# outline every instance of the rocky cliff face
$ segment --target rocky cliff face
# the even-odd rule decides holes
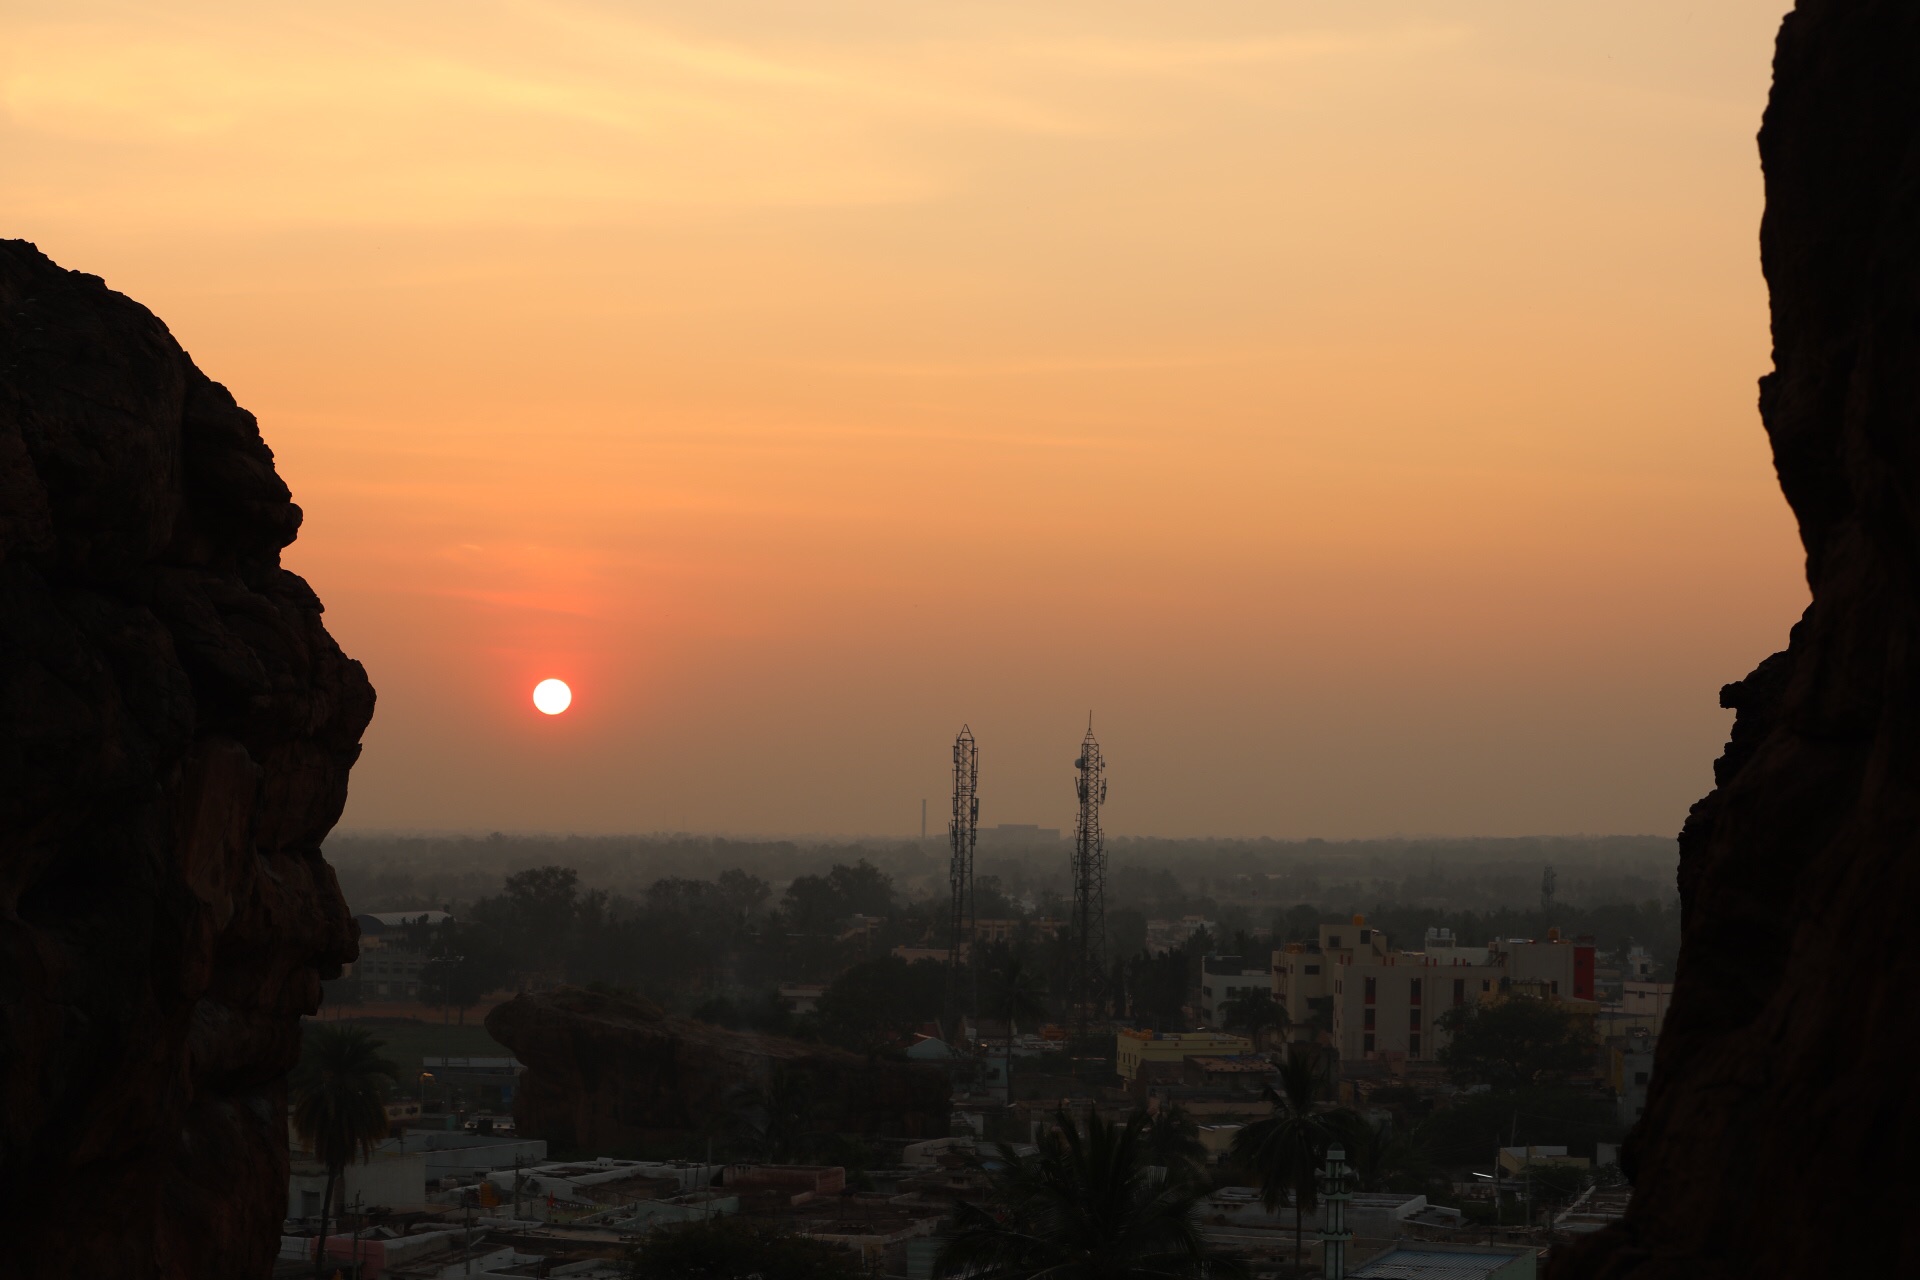
[[[322,980],[355,955],[355,929],[318,845],[337,819],[374,696],[362,668],[339,652],[306,583],[278,566],[301,521],[252,417],[196,368],[155,316],[93,277],[61,269],[24,241],[0,241],[0,992],[0,1270],[9,1276],[256,1277],[270,1273],[287,1191],[283,1077],[298,1055],[299,1017],[317,1008]]]
[[[1760,138],[1768,201],[1760,242],[1772,300],[1775,371],[1762,382],[1761,409],[1784,492],[1800,524],[1813,600],[1786,647],[1721,695],[1738,716],[1711,794],[1696,806],[1680,838],[1683,938],[1674,1003],[1659,1046],[1647,1110],[1625,1153],[1636,1191],[1625,1223],[1556,1259],[1554,1277],[1714,1277],[1920,1274],[1920,1217],[1912,1213],[1912,1155],[1920,1128],[1914,1081],[1920,954],[1911,941],[1920,898],[1920,72],[1920,8],[1902,0],[1802,0],[1779,34],[1773,92]]]
[[[767,1080],[776,1069],[801,1078],[800,1094],[819,1108],[814,1121],[822,1130],[922,1137],[945,1135],[949,1126],[949,1084],[939,1068],[866,1057],[781,1037],[731,1031],[692,1019],[667,1015],[646,1001],[567,989],[550,995],[522,996],[489,1012],[485,1026],[529,1068],[514,1103],[518,1130],[582,1152],[605,1154],[669,1134],[697,1129],[729,1110],[728,1093],[738,1084]]]

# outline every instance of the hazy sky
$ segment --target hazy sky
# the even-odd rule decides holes
[[[1716,691],[1780,645],[1805,599],[1800,553],[1753,407],[1768,355],[1755,134],[1781,3],[1319,3],[488,2],[11,0],[0,13],[0,227],[146,303],[260,421],[308,521],[288,560],[326,599],[331,630],[369,668],[381,698],[345,820],[348,827],[886,833],[917,831],[922,796],[941,825],[950,738],[969,721],[982,746],[982,821],[1071,824],[1071,761],[1090,708],[1110,764],[1109,830],[1146,834],[1672,832],[1705,789],[1729,720]],[[544,675],[574,684],[574,710],[547,720],[528,698]]]

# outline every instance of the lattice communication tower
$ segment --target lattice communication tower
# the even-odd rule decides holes
[[[963,1003],[976,1006],[977,966],[974,962],[977,940],[972,937],[975,927],[974,867],[978,820],[978,750],[970,728],[964,725],[953,745],[952,815],[950,821],[950,892],[949,967],[947,996],[948,1036],[956,1041]],[[968,962],[963,968],[960,959],[962,945],[967,947]]]
[[[1103,757],[1091,726],[1091,715],[1079,757],[1074,761],[1079,806],[1072,859],[1074,898],[1072,922],[1072,1000],[1077,1034],[1084,1039],[1087,1019],[1097,1011],[1105,986],[1105,940],[1104,897],[1106,858],[1099,812],[1107,794]]]

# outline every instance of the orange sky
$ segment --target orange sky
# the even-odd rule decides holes
[[[1781,3],[1292,3],[508,2],[111,4],[14,0],[0,14],[0,203],[5,229],[144,302],[257,415],[308,520],[288,559],[324,596],[333,633],[369,667],[381,699],[346,817],[347,827],[907,834],[941,804],[950,737],[968,720],[982,744],[982,821],[1071,824],[1071,759],[1090,707],[1109,760],[1115,833],[1326,835],[1675,831],[1726,735],[1716,689],[1780,645],[1805,599],[1799,550],[1752,405],[1768,355],[1754,142]],[[575,685],[574,710],[549,721],[527,699],[548,674]]]

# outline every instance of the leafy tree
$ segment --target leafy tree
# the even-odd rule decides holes
[[[1574,1155],[1592,1155],[1597,1141],[1617,1141],[1623,1132],[1611,1102],[1580,1089],[1549,1085],[1504,1092],[1469,1093],[1456,1098],[1451,1105],[1434,1111],[1416,1130],[1419,1141],[1437,1165],[1452,1166],[1486,1163],[1494,1148],[1513,1144],[1566,1145]]]
[[[830,880],[823,876],[807,875],[794,878],[784,891],[781,908],[793,930],[805,934],[827,933],[835,929],[846,914],[841,900]]]
[[[1205,1247],[1192,1217],[1205,1188],[1193,1182],[1162,1179],[1148,1172],[1144,1114],[1136,1112],[1122,1127],[1090,1114],[1084,1134],[1063,1110],[1033,1156],[1018,1156],[1009,1144],[997,1144],[995,1159],[976,1162],[989,1187],[985,1203],[960,1202],[956,1225],[941,1251],[938,1269],[956,1269],[977,1280],[1110,1280],[1176,1276],[1222,1277],[1243,1274],[1237,1264]]]
[[[721,872],[715,882],[716,894],[726,910],[730,923],[736,927],[743,926],[760,913],[771,896],[771,886],[764,880],[737,868]]]
[[[1156,1030],[1167,1031],[1184,1026],[1184,1010],[1189,984],[1188,962],[1184,953],[1178,951],[1154,954],[1143,951],[1135,956],[1129,967],[1128,989],[1132,995],[1133,1016],[1152,1022]]]
[[[1264,988],[1246,989],[1222,1003],[1221,1010],[1223,1027],[1229,1030],[1245,1032],[1259,1046],[1268,1032],[1285,1032],[1292,1024],[1285,1007],[1275,1000],[1270,989]]]
[[[1262,1094],[1271,1107],[1271,1114],[1242,1128],[1233,1138],[1232,1156],[1252,1168],[1261,1185],[1263,1206],[1274,1214],[1291,1198],[1295,1220],[1297,1268],[1303,1257],[1302,1229],[1303,1214],[1317,1205],[1318,1175],[1328,1147],[1352,1128],[1350,1113],[1316,1111],[1315,1102],[1321,1086],[1321,1073],[1314,1055],[1290,1053],[1279,1073],[1279,1089],[1269,1085]]]
[[[507,984],[512,978],[511,959],[497,932],[480,925],[451,920],[439,927],[427,949],[423,984],[428,1002],[436,1006],[450,1005],[458,1010],[460,1024],[464,1025],[465,1010],[487,994]]]
[[[836,1245],[782,1232],[775,1228],[734,1216],[664,1227],[647,1234],[629,1255],[630,1274],[638,1280],[787,1280],[854,1280],[864,1274],[851,1254]]]
[[[1204,1182],[1209,1153],[1200,1140],[1198,1125],[1178,1103],[1167,1103],[1156,1112],[1146,1115],[1141,1132],[1144,1157],[1150,1165],[1165,1168],[1172,1179],[1198,1179]]]
[[[1525,1185],[1534,1209],[1551,1213],[1572,1200],[1592,1181],[1589,1170],[1573,1166],[1556,1164],[1535,1164],[1528,1167],[1525,1176]]]
[[[999,876],[987,875],[977,877],[974,884],[974,907],[976,916],[981,919],[1009,919],[1019,915],[1019,911],[1012,899],[1007,893]]]
[[[794,1161],[816,1135],[812,1124],[818,1108],[809,1079],[803,1074],[776,1063],[765,1078],[736,1086],[729,1093],[728,1101],[732,1109],[736,1134],[762,1159],[776,1164]]]
[[[1592,1040],[1576,1018],[1552,1002],[1515,995],[1493,1004],[1467,1003],[1451,1009],[1440,1019],[1451,1039],[1438,1056],[1458,1084],[1485,1083],[1496,1089],[1509,1089],[1561,1080],[1593,1065],[1595,1050]]]
[[[1005,1071],[1008,1103],[1015,1099],[1012,1075],[1013,1067],[1013,1043],[1020,1021],[1036,1021],[1046,1016],[1045,985],[1039,974],[1021,953],[1011,951],[989,972],[980,986],[984,1014],[1007,1024]]]
[[[885,916],[893,909],[893,885],[891,877],[863,858],[851,866],[837,864],[832,867],[827,878],[842,906],[843,915]]]
[[[327,1224],[344,1171],[357,1155],[364,1160],[387,1131],[384,1101],[397,1072],[394,1064],[379,1053],[385,1044],[362,1028],[310,1022],[303,1027],[302,1056],[289,1082],[290,1120],[295,1132],[327,1169],[315,1263],[315,1277],[325,1275]]]
[[[738,1000],[723,995],[709,998],[692,1010],[692,1017],[733,1030],[749,1030],[781,1035],[792,1035],[795,1029],[794,1014],[775,988]]]
[[[817,1016],[826,1037],[855,1050],[870,1050],[911,1033],[920,1024],[938,1018],[943,1008],[947,978],[946,966],[937,961],[923,960],[910,963],[890,955],[858,963],[833,981],[817,1002]]]
[[[1343,1143],[1357,1189],[1367,1191],[1425,1191],[1434,1171],[1424,1148],[1412,1133],[1401,1130],[1388,1119],[1377,1123],[1355,1112],[1347,1112],[1342,1118]]]
[[[852,915],[885,916],[891,911],[893,898],[892,879],[864,858],[853,865],[835,864],[826,876],[810,875],[797,877],[788,886],[783,896],[782,909],[795,930],[802,933],[825,933],[833,931]]]
[[[528,927],[558,932],[565,929],[572,917],[578,895],[578,873],[574,868],[549,865],[511,874],[505,879],[504,890],[506,898]]]

